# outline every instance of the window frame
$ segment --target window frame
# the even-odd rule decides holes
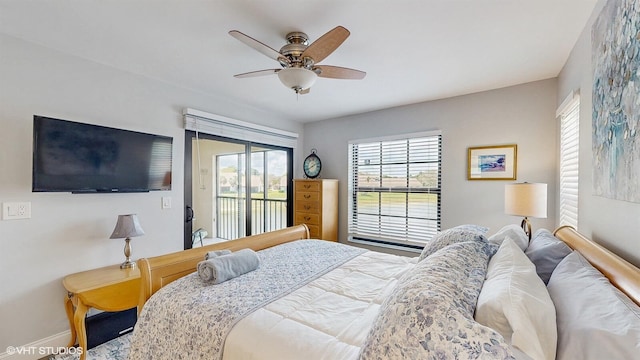
[[[558,226],[568,225],[577,229],[579,218],[579,164],[580,134],[580,96],[578,92],[572,92],[563,102],[557,110],[556,115],[559,120],[559,138],[558,189]]]
[[[441,228],[442,180],[442,132],[438,130],[365,139],[350,140],[348,146],[348,241],[409,251],[420,251]],[[364,166],[372,166],[358,163],[358,146],[375,146],[380,145],[379,163],[380,173],[379,186],[359,186],[357,170]],[[416,187],[410,184],[412,176],[410,171],[412,165],[425,165],[428,171],[429,165],[436,164],[437,172],[437,187],[430,186]],[[409,199],[410,194],[436,194],[435,209],[428,205],[428,209],[422,217],[410,216]],[[384,187],[382,178],[383,166],[406,167],[406,187]],[[398,194],[405,194],[405,210],[403,216],[383,214],[383,194]],[[399,143],[405,140],[407,144],[406,161],[384,162],[383,144],[395,142]],[[378,193],[378,214],[358,213],[358,193]],[[391,230],[384,231],[382,218],[405,219],[405,224],[397,226],[406,230],[403,236],[397,237],[390,234]],[[371,232],[363,233],[357,224],[359,215],[380,218],[377,228]],[[411,228],[416,228],[421,225],[411,225],[410,220],[421,222],[434,223],[422,230],[424,240],[417,240]],[[436,160],[411,161],[412,149],[414,154],[426,151],[426,158],[436,156]],[[410,141],[418,141],[426,139],[426,145],[416,148],[409,147]],[[435,140],[436,150],[431,146]]]

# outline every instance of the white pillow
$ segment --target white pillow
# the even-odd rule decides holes
[[[509,344],[535,360],[555,360],[557,340],[556,318],[554,305],[544,284],[537,274],[533,264],[511,237],[507,236],[496,253],[489,262],[486,279],[479,296],[475,314],[475,321],[492,328],[501,334]]]
[[[518,225],[514,224],[510,224],[503,227],[496,233],[488,238],[488,242],[500,245],[504,240],[507,236],[511,237],[514,242],[524,251],[528,247],[529,243],[529,239],[523,229]]]

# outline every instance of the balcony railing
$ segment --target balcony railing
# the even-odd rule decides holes
[[[246,236],[246,199],[244,198],[217,196],[217,237],[223,239],[231,240]],[[259,199],[251,199],[251,217],[252,221],[251,230],[253,235],[265,232],[281,229],[287,226],[287,200]]]

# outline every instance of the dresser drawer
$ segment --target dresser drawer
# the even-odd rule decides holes
[[[320,209],[321,209],[319,201],[313,201],[297,200],[295,204],[295,211],[297,212],[314,213],[319,213]]]
[[[301,224],[307,224],[307,225],[311,224],[316,225],[320,224],[320,216],[316,214],[306,213],[296,213],[295,216],[295,223],[296,225]]]
[[[319,201],[320,199],[320,193],[318,192],[311,192],[299,191],[295,193],[295,196],[296,200],[315,201]]]
[[[311,239],[320,239],[320,230],[319,226],[315,225],[307,225],[307,226],[309,230],[309,235]]]
[[[297,181],[297,190],[300,191],[309,191],[316,192],[320,191],[320,183],[315,181]]]

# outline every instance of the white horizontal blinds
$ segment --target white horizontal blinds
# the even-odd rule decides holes
[[[184,117],[185,129],[224,137],[258,143],[285,147],[290,148],[296,148],[298,138],[298,134],[283,130],[268,127],[234,119],[189,108],[184,108],[183,113]]]
[[[559,206],[560,210],[559,225],[569,225],[577,228],[578,222],[578,205],[579,163],[579,110],[580,106],[579,96],[575,96],[570,102],[566,104],[560,115],[560,202]]]
[[[349,218],[348,231],[351,239],[382,241],[397,244],[422,246],[440,229],[441,161],[441,134],[436,134],[411,138],[388,139],[373,141],[351,142],[349,149],[350,162],[349,171]]]

